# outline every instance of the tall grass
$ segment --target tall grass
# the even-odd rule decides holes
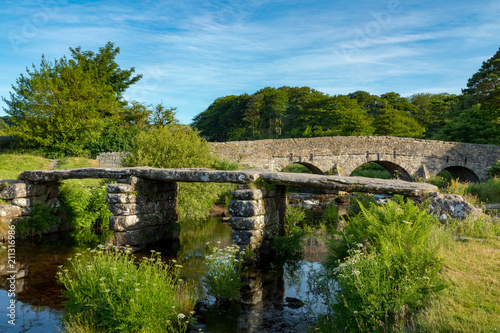
[[[207,270],[204,280],[204,284],[207,289],[208,294],[212,295],[218,301],[229,299],[238,299],[240,296],[241,281],[240,274],[242,271],[242,261],[239,259],[240,255],[239,247],[235,245],[220,248],[220,241],[217,247],[212,247],[212,253],[204,257]],[[211,246],[208,242],[206,246]],[[240,253],[243,257],[244,252]]]
[[[360,204],[361,213],[347,221],[344,231],[340,234],[341,240],[330,240],[329,247],[332,257],[323,271],[319,273],[311,280],[318,293],[322,294],[328,309],[327,331],[358,331],[362,332],[403,330],[415,313],[429,303],[435,293],[443,289],[445,285],[439,275],[443,263],[437,253],[437,244],[432,242],[429,236],[437,227],[436,220],[411,202],[398,197],[395,199],[382,206],[373,205],[366,207]],[[338,291],[332,291],[332,281],[336,281]],[[325,326],[325,319],[317,325]]]
[[[83,328],[90,328],[95,331],[122,332],[185,332],[189,324],[195,301],[188,284],[177,277],[182,267],[172,262],[168,264],[162,261],[159,253],[152,252],[151,258],[144,257],[137,264],[133,256],[129,253],[99,249],[85,251],[70,259],[65,266],[61,266],[58,272],[58,279],[65,287],[64,296],[68,299],[64,304],[66,312],[65,322],[69,331],[78,331],[78,327]]]
[[[467,186],[466,193],[477,196],[480,201],[486,203],[500,203],[500,177],[496,177],[489,179],[485,182],[481,183],[472,183]]]

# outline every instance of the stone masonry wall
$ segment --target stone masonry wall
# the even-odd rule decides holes
[[[133,246],[140,247],[148,243],[152,243],[166,237],[175,238],[179,235],[175,232],[175,226],[178,218],[177,203],[177,193],[178,187],[177,183],[169,181],[154,181],[142,179],[135,177],[130,177],[128,183],[111,184],[107,186],[108,193],[107,200],[110,210],[114,216],[110,217],[109,226],[110,230],[114,230],[114,245],[119,246],[129,245]]]
[[[127,157],[128,153],[122,152],[103,152],[105,153],[100,153],[96,158],[99,164],[99,167],[108,168],[115,168],[122,167],[123,163]]]
[[[41,183],[37,182],[10,180],[0,180],[1,189],[0,194],[1,199],[8,202],[0,205],[0,230],[5,231],[8,226],[12,224],[16,224],[20,219],[24,219],[29,217],[31,213],[31,207],[40,204],[45,204],[50,208],[51,213],[55,213],[60,205],[59,198],[59,186],[58,182]],[[0,231],[0,238],[4,238],[4,233]]]
[[[471,170],[481,181],[487,178],[487,171],[500,157],[500,146],[473,144],[381,136],[377,137],[339,137],[296,138],[292,139],[275,139],[251,141],[240,141],[216,143],[210,143],[213,153],[230,160],[238,160],[241,164],[275,171],[279,171],[291,163],[300,163],[309,167],[319,173],[325,173],[330,170],[336,170],[340,176],[349,176],[352,171],[362,164],[373,161],[381,164],[392,172],[403,173],[403,178],[407,174],[406,180],[410,180],[417,176],[429,177],[438,173],[446,168],[451,168],[455,172]],[[465,173],[460,177],[464,179]]]
[[[285,188],[282,186],[276,186],[276,189],[271,190],[259,189],[243,189],[234,191],[233,195],[236,199],[229,203],[229,212],[232,216],[229,221],[233,230],[233,242],[241,247],[240,249],[249,248],[259,256],[269,254],[272,238],[283,232],[286,205]]]

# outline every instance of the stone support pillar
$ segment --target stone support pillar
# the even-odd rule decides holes
[[[31,207],[35,205],[43,204],[50,208],[51,213],[55,214],[60,205],[59,196],[59,182],[38,182],[9,180],[2,180],[0,183],[1,189],[0,194],[0,198],[6,202],[0,205],[0,242],[5,238],[8,225],[15,224],[21,219],[27,219],[31,214]],[[59,229],[55,227],[48,232],[54,232]]]
[[[107,186],[107,200],[110,210],[114,216],[110,217],[109,228],[114,231],[114,245],[119,246],[129,245],[136,247],[142,247],[147,244],[155,242],[166,237],[173,238],[179,237],[176,231],[176,223],[178,218],[177,203],[177,193],[178,187],[177,183],[169,181],[155,181],[137,178],[138,177],[131,177],[128,183],[111,184]]]
[[[229,207],[229,211],[232,216],[229,221],[233,230],[233,242],[242,248],[249,248],[259,257],[270,253],[272,240],[274,236],[283,233],[284,223],[284,217],[286,209],[286,200],[284,186],[276,186],[276,189],[271,190],[259,189],[247,189],[234,191],[233,196],[237,199],[230,202]]]

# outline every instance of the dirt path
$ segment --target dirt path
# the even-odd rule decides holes
[[[49,170],[54,170],[56,167],[59,161],[58,159],[51,159],[49,164],[47,168]]]

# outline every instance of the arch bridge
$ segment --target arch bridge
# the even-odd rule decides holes
[[[214,153],[231,161],[238,161],[244,165],[275,171],[279,171],[289,164],[296,163],[304,165],[314,173],[319,174],[336,174],[340,176],[348,176],[358,167],[369,162],[373,162],[385,168],[395,178],[410,181],[420,178],[427,179],[446,169],[453,177],[473,182],[486,181],[488,170],[496,161],[500,160],[500,146],[451,142],[382,136],[352,136],[346,137],[330,137],[275,139],[210,143]]]

